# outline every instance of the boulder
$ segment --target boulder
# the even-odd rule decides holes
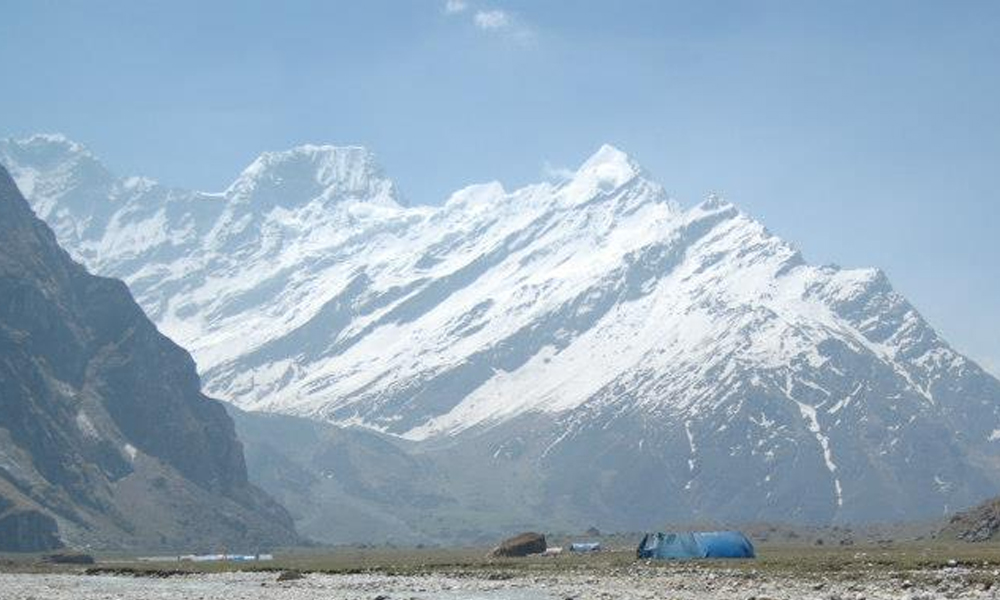
[[[491,552],[491,556],[498,557],[521,557],[536,554],[540,554],[545,552],[547,548],[546,538],[543,534],[532,532],[526,532],[507,539],[503,541]]]

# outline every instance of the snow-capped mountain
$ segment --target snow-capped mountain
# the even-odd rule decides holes
[[[0,143],[0,155],[40,216],[49,222],[64,245],[96,272],[124,279],[159,328],[195,355],[207,393],[247,409],[280,412],[373,429],[414,441],[426,453],[462,446],[461,460],[534,482],[527,503],[615,526],[644,526],[651,510],[661,517],[789,518],[818,521],[921,517],[963,507],[1000,490],[1000,382],[948,346],[878,270],[811,266],[790,246],[731,204],[715,197],[686,210],[677,204],[627,154],[605,145],[567,180],[508,191],[495,182],[457,191],[440,206],[406,206],[367,150],[312,145],[260,156],[224,192],[209,194],[167,188],[147,179],[116,177],[80,145],[55,135]]]

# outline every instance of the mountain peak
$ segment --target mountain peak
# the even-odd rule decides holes
[[[642,168],[630,157],[624,152],[608,144],[604,144],[579,167],[563,188],[563,197],[572,204],[585,201],[597,195],[607,193],[619,188],[639,176],[642,172]]]
[[[285,151],[265,152],[253,161],[224,193],[232,199],[265,207],[298,205],[320,197],[327,199],[365,199],[370,202],[393,205],[401,203],[395,185],[385,177],[373,154],[363,147],[304,144]]]
[[[44,218],[55,201],[71,191],[86,188],[100,190],[97,195],[106,199],[107,191],[113,180],[113,176],[101,162],[83,145],[57,133],[42,133],[23,138],[12,138],[0,139],[0,160],[25,196],[32,197],[32,207]]]
[[[629,164],[634,162],[628,154],[620,149],[610,144],[604,143],[581,165],[581,169],[585,169],[591,167],[602,164]]]
[[[0,157],[6,157],[7,162],[16,163],[24,160],[43,167],[51,167],[81,160],[92,163],[98,163],[97,159],[84,145],[77,142],[60,133],[37,133],[24,138],[8,138],[0,140]]]
[[[714,212],[729,209],[735,207],[732,203],[723,197],[716,193],[710,193],[699,205],[700,209],[706,212]]]
[[[44,148],[57,149],[76,154],[90,154],[86,147],[61,133],[36,133],[24,138],[9,138],[5,140],[6,144],[27,149],[28,148],[40,149]]]
[[[594,178],[613,188],[618,187],[630,180],[640,173],[642,169],[628,154],[609,144],[603,144],[594,154],[583,163],[576,173],[577,178],[581,177]]]

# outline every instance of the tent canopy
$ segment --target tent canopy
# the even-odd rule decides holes
[[[640,543],[637,552],[639,558],[668,559],[722,558],[753,558],[755,554],[753,546],[747,537],[738,531],[716,531],[714,532],[677,532],[646,534]]]

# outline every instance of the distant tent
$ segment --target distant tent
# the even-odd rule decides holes
[[[640,543],[637,552],[638,558],[667,559],[726,558],[753,558],[755,554],[752,543],[739,531],[719,531],[717,532],[687,532],[646,534]]]
[[[598,552],[601,550],[601,546],[599,542],[577,542],[571,544],[570,549],[571,552],[579,553]]]

